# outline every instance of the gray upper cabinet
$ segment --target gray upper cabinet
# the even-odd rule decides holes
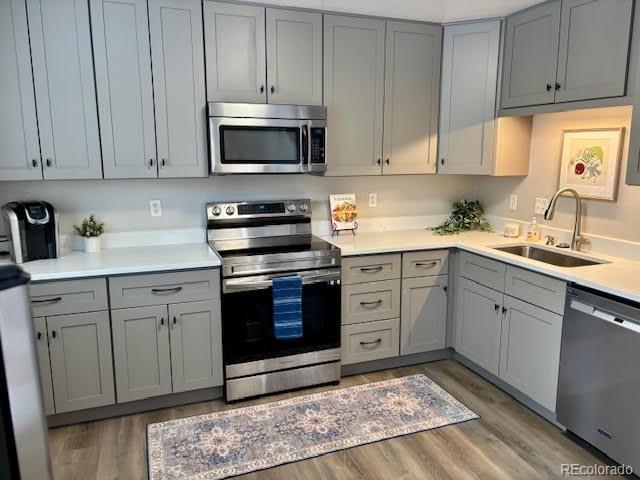
[[[220,300],[210,301],[194,302],[169,305],[171,360],[173,387],[173,393],[222,385],[223,381],[222,348]]]
[[[42,173],[32,73],[27,16],[25,3],[21,0],[5,0],[0,3],[0,63],[2,70],[0,77],[0,180],[31,180],[42,179]]]
[[[502,107],[506,108],[553,103],[555,99],[555,87],[558,56],[558,38],[560,27],[561,1],[551,2],[540,5],[508,17],[506,21],[506,36],[504,54],[502,91]]]
[[[203,32],[202,27],[202,8],[200,0],[149,0],[149,22],[153,71],[159,176],[164,177],[208,177],[208,162],[206,146],[206,105]]]
[[[438,168],[439,173],[452,174],[491,174],[492,170],[494,147],[497,84],[498,80],[498,66],[500,46],[500,20],[446,26],[444,30],[439,140],[439,150],[440,164]]]
[[[322,14],[316,13],[267,8],[266,13],[267,97],[269,103],[283,104],[322,105]]]
[[[559,88],[556,94],[556,102],[562,102],[620,96],[625,95],[633,8],[633,0],[563,0],[562,4],[557,81]]]
[[[207,101],[226,101],[256,103],[266,103],[266,95],[265,8],[256,6],[220,3],[204,0],[204,22],[207,59]]]
[[[91,0],[91,13],[97,88],[105,178],[157,178],[154,110],[149,37],[146,0]]]
[[[327,108],[328,122],[332,131],[328,137],[328,175],[377,175],[381,174],[382,152],[383,115],[385,47],[385,22],[381,20],[367,19],[347,16],[324,15],[324,95]]]
[[[108,311],[48,317],[47,324],[56,413],[62,413],[82,409],[115,404],[110,330]]]
[[[75,0],[27,0],[32,60],[40,139],[45,179],[91,179],[102,178],[102,166],[99,135],[88,3]]]
[[[406,22],[386,21],[386,52],[384,105],[383,174],[411,174],[434,173],[436,169],[438,108],[442,33],[442,26]]]

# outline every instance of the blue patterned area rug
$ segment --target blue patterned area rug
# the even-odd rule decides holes
[[[425,375],[413,375],[400,378],[300,396],[276,402],[151,424],[147,428],[149,476],[152,480],[213,480],[238,475],[369,443],[466,421],[479,417]]]

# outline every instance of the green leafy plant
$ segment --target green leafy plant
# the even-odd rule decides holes
[[[484,216],[484,212],[478,201],[472,201],[463,200],[454,203],[452,212],[449,218],[440,225],[430,229],[437,235],[453,235],[461,232],[475,230],[488,232],[492,231],[491,226]]]
[[[89,238],[92,237],[98,237],[104,233],[104,223],[97,220],[95,215],[91,214],[88,219],[84,219],[80,226],[74,225],[73,228],[75,233],[80,236]]]

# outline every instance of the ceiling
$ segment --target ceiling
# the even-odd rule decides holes
[[[241,0],[250,3],[257,3],[349,13],[395,18],[399,18],[443,23],[482,18],[499,17],[541,2],[544,0]]]

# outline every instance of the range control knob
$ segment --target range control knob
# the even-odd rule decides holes
[[[291,203],[287,205],[287,209],[289,212],[293,212],[297,209],[296,208],[295,204]]]
[[[226,209],[226,214],[229,215],[233,215],[235,211],[235,208],[232,206],[228,206]]]
[[[308,205],[305,203],[301,203],[299,207],[299,210],[303,212],[306,212],[308,209]]]
[[[215,216],[219,216],[220,215],[222,210],[221,209],[219,206],[215,206],[211,209],[211,213]]]

